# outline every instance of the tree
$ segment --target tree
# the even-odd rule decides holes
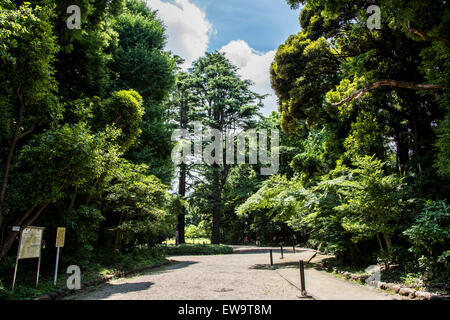
[[[445,201],[428,201],[423,209],[417,216],[415,221],[408,229],[403,232],[408,238],[412,245],[410,249],[419,260],[419,264],[422,269],[427,272],[433,277],[441,277],[446,280],[450,274],[449,260],[450,256],[450,252],[448,249],[448,243],[450,236],[449,230],[450,228],[450,209]]]
[[[198,99],[197,113],[196,118],[201,120],[206,127],[218,130],[223,138],[237,130],[244,130],[252,125],[254,117],[257,113],[260,104],[255,104],[256,100],[263,98],[250,90],[250,81],[241,79],[237,74],[237,70],[222,53],[212,52],[194,62],[191,72],[193,79],[193,90]],[[220,220],[223,204],[223,190],[231,165],[226,163],[226,152],[210,154],[214,159],[213,164],[200,166],[200,175],[205,181],[209,189],[212,208],[212,243],[216,244],[220,242]],[[223,149],[223,141],[216,142]]]
[[[360,239],[377,237],[381,251],[385,248],[379,236],[379,232],[384,236],[385,244],[388,249],[392,246],[391,236],[395,234],[396,229],[400,220],[402,197],[402,179],[394,174],[386,175],[383,170],[383,162],[367,156],[363,158],[357,157],[354,163],[355,169],[349,169],[344,166],[339,166],[330,174],[336,176],[336,180],[328,182],[331,183],[338,183],[340,188],[338,194],[342,196],[344,201],[334,209],[343,214],[342,222],[343,228],[353,234],[353,241],[358,242]]]
[[[109,238],[114,239],[113,254],[115,255],[120,247],[130,250],[139,245],[146,245],[150,246],[154,245],[159,238],[164,238],[169,235],[170,223],[168,223],[170,219],[165,207],[169,196],[167,192],[167,188],[160,180],[153,176],[149,176],[144,173],[148,170],[144,165],[134,165],[126,161],[122,161],[120,168],[114,172],[114,181],[106,191],[104,199],[104,213],[107,219]]]
[[[163,49],[165,42],[164,27],[157,17],[139,1],[127,1],[128,9],[124,7],[125,0],[81,0],[76,3],[81,9],[81,30],[66,27],[68,1],[33,0],[29,2],[0,0],[1,45],[0,50],[0,168],[0,260],[7,254],[18,233],[7,230],[7,226],[18,225],[23,229],[36,221],[45,227],[66,226],[73,245],[68,252],[81,263],[88,263],[103,240],[105,217],[109,212],[119,210],[119,204],[105,200],[106,195],[113,190],[125,190],[138,198],[135,203],[136,215],[130,214],[128,219],[145,225],[153,224],[150,229],[141,229],[139,238],[145,230],[152,232],[151,246],[159,239],[155,234],[165,234],[172,227],[165,215],[140,214],[145,210],[139,211],[142,203],[162,210],[168,200],[164,197],[152,202],[141,194],[164,186],[158,179],[147,174],[153,170],[170,181],[172,164],[168,159],[171,147],[169,126],[163,118],[164,110],[162,103],[174,81],[173,71],[176,59]],[[122,181],[118,172],[125,162],[124,157],[133,158],[131,147],[143,141],[155,147],[152,151],[146,150],[133,159],[137,162],[152,162],[153,167],[126,165],[128,174],[143,183],[136,190],[132,180]],[[135,74],[128,73],[130,66],[135,67]],[[158,173],[158,162],[165,167]],[[104,210],[107,202],[109,211]]]
[[[444,23],[449,19],[448,8],[443,1],[416,1],[386,0],[376,4],[383,8],[381,18],[382,26],[380,30],[371,30],[365,25],[368,18],[367,9],[374,1],[321,1],[287,1],[292,6],[304,5],[300,17],[302,32],[289,38],[278,50],[271,72],[272,84],[279,98],[282,115],[282,129],[289,130],[298,127],[299,122],[306,121],[309,128],[322,125],[336,133],[336,137],[342,144],[348,137],[348,132],[357,127],[354,120],[364,120],[364,126],[370,125],[369,118],[383,131],[385,142],[380,139],[377,145],[368,146],[379,156],[392,154],[386,140],[395,142],[396,170],[405,175],[419,175],[415,185],[417,193],[446,194],[442,187],[445,175],[437,179],[434,174],[434,164],[438,161],[440,172],[445,173],[445,118],[448,102],[448,66],[446,59],[449,50]],[[442,156],[436,157],[433,151],[436,139]]]
[[[97,135],[91,133],[84,122],[73,125],[60,125],[35,136],[28,144],[21,149],[14,167],[14,180],[6,195],[7,205],[6,209],[9,224],[25,228],[34,222],[50,204],[66,196],[66,192],[94,178],[98,178],[102,173],[102,164],[106,153],[118,152],[109,143],[117,136],[117,132],[112,131]],[[0,259],[6,255],[18,233],[10,230],[3,239],[0,249]]]
[[[58,113],[58,104],[55,96],[56,84],[53,77],[54,71],[52,64],[58,49],[51,22],[53,15],[50,7],[31,7],[28,2],[18,7],[10,1],[2,0],[0,4],[0,26],[2,30],[0,37],[0,66],[1,70],[0,77],[0,113],[6,117],[1,119],[4,126],[1,131],[0,142],[1,161],[0,210],[0,231],[5,232],[4,217],[5,197],[8,190],[8,185],[11,169],[17,156],[17,151],[21,149],[23,143],[35,131],[37,126],[44,126],[45,122],[50,118]]]
[[[195,95],[194,82],[194,77],[190,74],[180,71],[177,74],[175,86],[165,104],[172,120],[177,127],[182,130],[192,129],[192,123],[188,122],[195,120],[195,112],[199,98]],[[178,222],[177,226],[178,236],[178,240],[181,244],[185,243],[185,219],[186,213],[185,198],[188,185],[188,180],[193,166],[183,161],[178,166],[178,194],[182,202],[178,214]],[[178,141],[178,147],[182,146],[185,140]],[[180,137],[184,138],[188,137]]]
[[[171,132],[171,126],[167,120],[164,102],[175,82],[176,59],[168,52],[163,49],[166,43],[165,27],[158,18],[155,11],[152,11],[146,7],[144,2],[136,0],[129,0],[125,3],[127,9],[113,20],[112,27],[117,33],[119,38],[118,46],[113,53],[113,58],[110,64],[112,85],[113,90],[122,90],[131,88],[137,91],[143,97],[145,113],[140,127],[142,132],[136,143],[126,154],[126,158],[135,163],[144,163],[148,165],[149,174],[153,174],[162,179],[164,183],[170,184],[173,174],[173,166],[170,160],[172,145],[170,140]]]
[[[58,53],[54,66],[56,71],[55,78],[60,84],[59,93],[65,101],[71,101],[81,98],[98,96],[104,98],[110,95],[112,82],[110,68],[113,57],[113,53],[118,44],[118,34],[112,27],[112,20],[123,11],[125,0],[77,0],[75,4],[81,8],[81,29],[67,29],[67,20],[70,16],[67,12],[67,8],[75,2],[64,0],[57,2],[54,10],[55,16],[53,23],[58,45],[61,49]],[[51,0],[35,0],[31,2],[38,3],[45,2],[54,5],[55,1]]]

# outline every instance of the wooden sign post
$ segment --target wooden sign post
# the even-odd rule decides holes
[[[41,258],[41,248],[44,228],[40,227],[28,227],[21,230],[20,236],[17,255],[15,265],[12,287],[12,290],[14,290],[17,271],[19,259],[38,258],[38,262],[36,282],[36,287],[37,287],[39,279],[40,266]]]
[[[60,248],[63,247],[64,247],[65,237],[65,228],[59,227],[57,228],[56,245],[57,250],[56,261],[55,269],[54,282],[54,286],[56,286],[57,282],[57,277],[59,260]]]

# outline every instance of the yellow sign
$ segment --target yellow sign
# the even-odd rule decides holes
[[[44,228],[32,227],[24,228],[21,234],[20,247],[19,255],[19,259],[35,258],[39,258],[41,253],[41,247],[43,232]]]
[[[64,247],[65,237],[65,231],[66,229],[62,227],[58,227],[57,230],[56,243],[56,247]]]

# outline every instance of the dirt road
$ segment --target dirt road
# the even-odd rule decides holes
[[[304,299],[297,288],[299,284],[298,268],[293,267],[292,263],[302,259],[308,260],[313,253],[309,250],[296,249],[296,254],[291,251],[285,251],[284,259],[280,259],[279,249],[274,250],[274,262],[278,267],[273,270],[269,268],[269,248],[234,246],[236,253],[229,255],[197,256],[186,256],[168,257],[174,262],[167,266],[130,278],[113,280],[96,288],[95,291],[78,295],[70,299],[103,300],[177,300],[181,299],[194,300],[212,299],[225,300],[299,300]],[[400,297],[385,294],[376,290],[335,278],[326,273],[311,269],[306,269],[306,289],[315,299],[395,299]]]

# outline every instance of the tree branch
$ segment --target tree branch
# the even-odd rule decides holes
[[[20,85],[16,90],[16,94],[19,101],[19,110],[18,121],[14,133],[10,146],[10,147],[5,164],[3,175],[3,179],[0,191],[0,215],[2,215],[2,211],[8,182],[8,177],[12,161],[19,135],[19,132],[22,125],[24,116],[23,116],[25,109],[25,104],[23,100],[23,94]]]
[[[399,81],[390,79],[386,79],[382,80],[376,82],[365,88],[358,90],[343,100],[337,103],[333,103],[332,106],[339,106],[352,100],[357,100],[361,98],[366,92],[373,90],[380,87],[387,86],[416,90],[440,90],[446,87],[442,85],[430,84],[418,84],[410,82]]]
[[[24,138],[33,132],[37,123],[37,121],[34,121],[30,129],[22,133],[17,139],[18,140],[20,140]]]
[[[410,33],[415,34],[427,41],[434,42],[443,42],[449,44],[450,42],[450,41],[444,38],[438,37],[431,37],[424,33],[414,28],[411,28],[410,23],[410,21],[408,21],[408,28],[407,28]]]

